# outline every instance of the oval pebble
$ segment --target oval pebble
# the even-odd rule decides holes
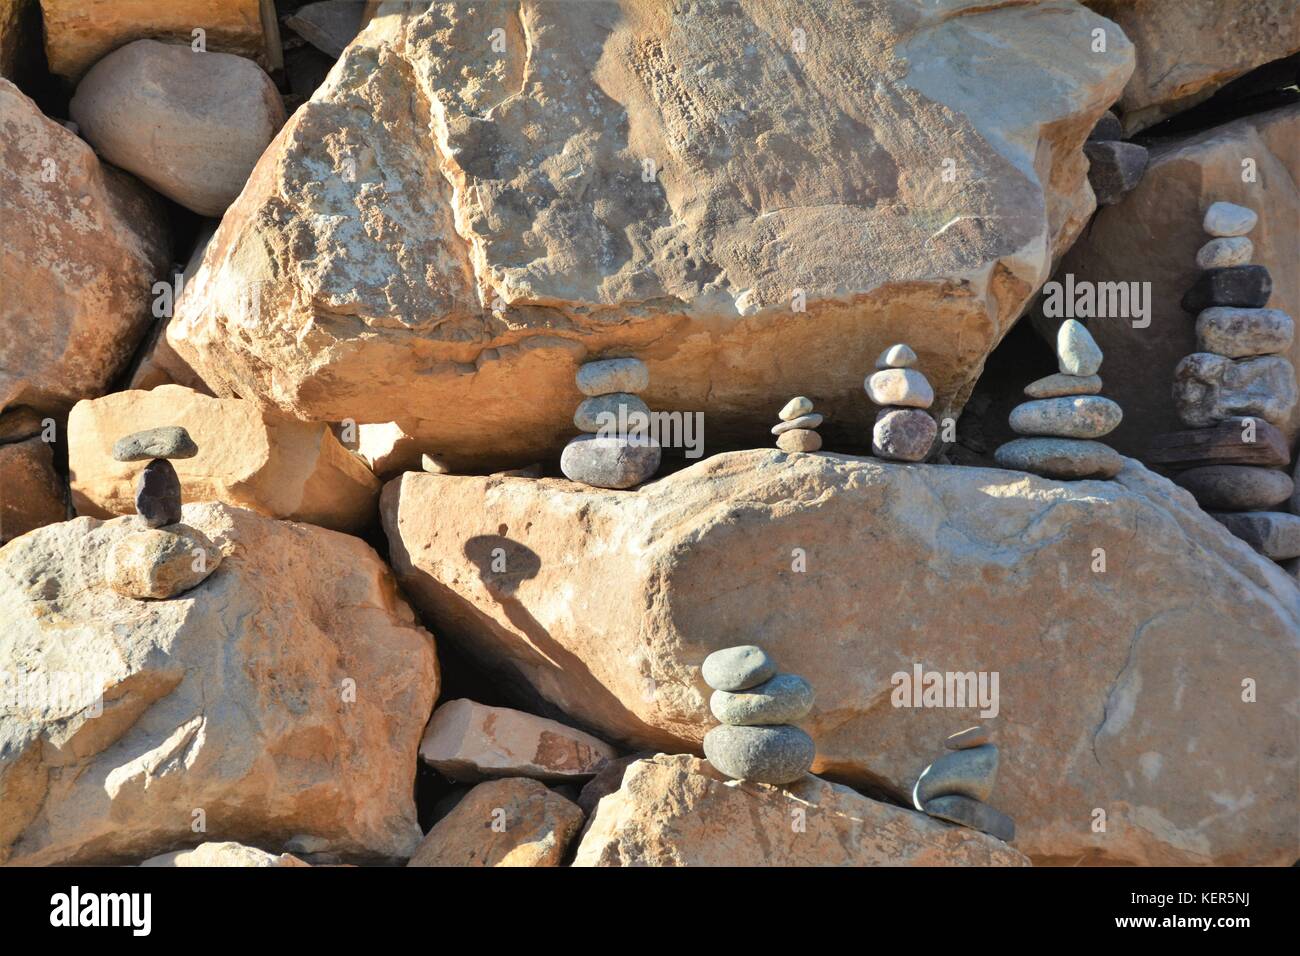
[[[884,407],[893,406],[928,408],[934,401],[933,389],[923,374],[912,368],[892,368],[875,372],[866,379],[864,387],[870,400],[877,405]]]
[[[1205,269],[1225,268],[1249,264],[1253,255],[1253,242],[1245,236],[1214,238],[1198,249],[1195,260],[1198,268]]]
[[[1113,431],[1122,420],[1122,408],[1110,399],[1095,395],[1034,400],[1018,405],[1010,413],[1009,422],[1012,429],[1019,434],[1087,439],[1099,438]]]
[[[794,419],[783,421],[771,429],[772,434],[778,435],[794,429],[815,429],[823,422],[822,414],[813,413],[800,416]]]
[[[1213,465],[1189,469],[1174,476],[1175,483],[1188,490],[1204,509],[1238,510],[1266,509],[1280,505],[1291,497],[1295,487],[1293,479],[1284,471],[1240,465]]]
[[[899,343],[889,347],[878,357],[875,367],[879,370],[894,368],[907,368],[916,364],[918,357],[914,351],[907,344]]]
[[[765,682],[745,691],[733,692],[717,690],[711,695],[710,708],[714,716],[725,724],[749,726],[796,723],[810,712],[814,703],[813,687],[803,678],[793,674],[779,674]]]
[[[813,412],[814,404],[808,397],[798,396],[791,399],[781,410],[778,417],[783,421],[790,421]]]
[[[1100,442],[1075,439],[1047,437],[1019,438],[1000,446],[994,453],[996,463],[1004,468],[1028,472],[1049,478],[1071,480],[1114,477],[1123,467],[1123,459],[1115,450]]]
[[[1103,354],[1090,333],[1081,323],[1074,319],[1066,319],[1058,330],[1056,343],[1059,372],[1079,376],[1091,376],[1098,372],[1102,362]]]
[[[642,399],[631,393],[615,392],[586,398],[577,408],[574,415],[574,425],[582,431],[589,433],[603,432],[609,435],[640,431],[644,434],[649,422],[649,408]]]
[[[702,676],[706,684],[713,689],[734,692],[748,689],[763,683],[776,675],[776,664],[760,647],[753,645],[741,645],[714,651],[705,658],[702,664]]]
[[[656,442],[632,440],[625,437],[584,434],[574,438],[564,448],[561,458],[561,471],[569,479],[595,487],[611,489],[628,489],[646,481],[657,471],[661,458],[661,448]]]
[[[1219,201],[1210,205],[1205,214],[1203,221],[1203,229],[1212,236],[1221,237],[1231,237],[1244,236],[1254,228],[1258,220],[1257,214],[1249,208],[1229,202]]]
[[[807,453],[819,451],[822,446],[822,439],[819,433],[814,430],[801,428],[784,432],[777,437],[777,448],[788,453],[803,452]]]
[[[585,363],[576,373],[576,385],[583,394],[593,396],[616,392],[637,393],[648,387],[649,381],[648,369],[644,362],[635,358],[616,358]]]
[[[735,726],[724,724],[707,731],[703,743],[704,755],[715,769],[734,779],[781,785],[798,780],[810,770],[816,754],[815,743],[807,733],[797,727],[787,726]]]
[[[1095,394],[1101,391],[1103,382],[1098,375],[1080,376],[1062,373],[1055,373],[1036,380],[1025,387],[1024,392],[1027,397],[1038,399],[1076,395]]]

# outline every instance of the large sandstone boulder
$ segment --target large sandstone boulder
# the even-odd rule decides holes
[[[15,864],[132,862],[206,841],[235,841],[277,852],[295,837],[347,858],[405,858],[422,839],[412,798],[419,736],[438,692],[438,669],[432,637],[419,626],[380,559],[359,539],[307,525],[278,521],[220,504],[186,505],[183,520],[221,547],[225,559],[202,583],[172,600],[142,601],[119,596],[105,581],[104,564],[111,546],[138,527],[134,518],[80,518],[36,530],[0,550],[0,656],[10,686],[0,716],[0,860]]]
[[[124,391],[76,404],[68,419],[69,465],[73,504],[79,514],[101,517],[135,513],[136,480],[148,461],[118,462],[111,457],[114,441],[128,434],[163,425],[184,426],[199,447],[197,456],[173,461],[186,501],[220,501],[274,517],[304,521],[344,531],[358,531],[373,523],[380,484],[363,461],[341,445],[328,425],[305,423],[259,411],[255,404],[237,399],[216,399],[177,385],[163,385],[149,391]]]
[[[1294,0],[1081,0],[1092,10],[1118,23],[1136,49],[1136,66],[1118,106],[1126,133],[1130,134],[1205,100],[1227,82],[1259,66],[1300,51],[1300,20]]]
[[[0,442],[0,544],[45,525],[64,520],[67,516],[67,487],[64,479],[55,468],[52,445],[37,436],[14,442]]]
[[[144,38],[164,39],[189,46],[196,42],[195,29],[203,30],[204,49],[235,54],[255,59],[269,71],[282,66],[279,36],[274,0],[69,0],[40,0],[44,24],[45,48],[50,71],[77,81],[90,67],[107,54],[133,40]]]
[[[1132,462],[1115,481],[1057,482],[1003,470],[886,464],[876,460],[760,450],[719,455],[627,494],[558,481],[407,473],[386,486],[380,502],[394,568],[413,602],[506,685],[538,695],[612,743],[696,752],[712,720],[700,663],[713,650],[745,642],[763,645],[782,670],[804,675],[816,690],[816,706],[802,725],[818,743],[815,771],[903,798],[949,734],[977,722],[994,726],[1004,753],[993,804],[1017,819],[1019,847],[1038,860],[1150,863],[1290,863],[1294,860],[1300,655],[1300,592],[1284,574],[1198,509],[1189,494]],[[895,708],[890,700],[916,665],[928,672],[984,675],[991,701],[993,672],[999,675],[997,706]],[[1241,701],[1246,677],[1258,682],[1257,703]],[[1109,815],[1106,833],[1092,832],[1093,810]]]
[[[3,197],[4,240],[0,252],[0,410],[17,403],[64,413],[76,400],[101,394],[125,365],[148,324],[151,287],[170,257],[162,203],[133,179],[101,163],[91,148],[74,134],[42,115],[34,102],[6,80],[0,79],[0,190]]]
[[[1186,427],[1177,418],[1172,393],[1175,366],[1188,354],[1198,351],[1194,316],[1183,311],[1179,300],[1200,273],[1195,261],[1197,251],[1209,238],[1201,227],[1205,211],[1215,201],[1237,202],[1256,211],[1260,219],[1249,235],[1254,247],[1253,261],[1269,268],[1274,289],[1268,305],[1300,319],[1300,176],[1300,104],[1244,118],[1153,149],[1148,170],[1140,185],[1119,205],[1101,209],[1085,236],[1066,254],[1056,275],[1059,282],[1072,273],[1075,283],[1151,283],[1150,326],[1135,329],[1133,315],[1090,318],[1086,323],[1104,352],[1104,393],[1124,407],[1124,422],[1105,440],[1126,454],[1142,458],[1156,435]],[[1300,409],[1297,405],[1282,429],[1292,444],[1300,433]],[[1054,342],[1056,323],[1035,315],[1035,321]],[[1300,336],[1286,354],[1300,368]],[[1255,181],[1243,181],[1244,161],[1252,161]]]
[[[574,866],[1026,866],[1030,863],[1020,852],[992,837],[865,797],[849,788],[808,775],[786,788],[729,780],[705,762],[688,755],[660,755],[631,764],[618,791],[602,799],[579,845]]]
[[[132,173],[163,194],[200,215],[219,217],[240,193],[258,159],[285,121],[285,107],[271,78],[250,59],[218,52],[194,53],[189,47],[138,39],[101,59],[82,79],[68,109],[86,140],[107,160]]]
[[[218,232],[167,336],[208,385],[313,420],[399,423],[409,435],[433,440],[451,467],[530,462],[557,453],[573,431],[574,369],[591,356],[635,354],[649,362],[651,408],[707,411],[710,441],[764,434],[789,394],[808,393],[828,416],[827,439],[867,447],[875,410],[862,401],[862,374],[885,345],[904,339],[918,352],[941,414],[960,407],[984,361],[1094,209],[1081,143],[1132,70],[1132,49],[1117,28],[1070,0],[989,7],[970,0],[828,5],[807,0],[760,0],[668,10],[638,2],[385,4],[268,150]],[[1107,54],[1086,52],[1092,29],[1108,31]]]

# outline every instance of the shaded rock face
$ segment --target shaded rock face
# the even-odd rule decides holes
[[[169,256],[167,230],[161,203],[132,178],[99,162],[92,149],[74,134],[42,115],[34,102],[6,80],[0,79],[0,189],[4,199],[4,240],[0,250],[0,409],[21,403],[48,412],[64,412],[79,399],[101,394],[125,366],[149,322],[151,284],[164,271]]]
[[[137,519],[73,519],[29,534],[0,550],[0,657],[8,669],[53,683],[57,693],[24,683],[20,705],[0,711],[0,859],[13,864],[132,862],[208,840],[231,840],[275,851],[294,837],[309,836],[343,858],[405,858],[421,841],[412,795],[418,742],[439,687],[433,639],[418,624],[377,555],[355,538],[311,526],[274,520],[220,504],[186,505],[184,522],[210,538],[225,554],[218,568],[196,587],[168,601],[138,601],[116,594],[105,579],[105,560],[114,544],[138,529]],[[102,689],[102,710],[90,698]]]
[[[485,665],[512,677],[609,741],[670,751],[697,750],[711,724],[700,666],[709,653],[748,638],[817,688],[817,705],[801,725],[817,740],[815,771],[904,797],[945,736],[979,721],[995,728],[1004,747],[996,805],[1018,822],[1017,846],[1039,861],[1153,863],[1292,863],[1297,750],[1290,708],[1296,705],[1300,594],[1284,574],[1201,512],[1187,493],[1131,462],[1115,481],[1054,482],[1004,470],[894,465],[830,454],[790,457],[766,450],[720,455],[647,485],[635,494],[581,489],[562,481],[407,474],[387,485],[380,501],[393,564],[411,600]],[[999,675],[997,714],[982,720],[980,706],[897,707],[895,675],[924,671]],[[1259,674],[1277,696],[1246,705],[1239,698],[1242,677]],[[1091,812],[1106,807],[1108,831],[1092,833]]]
[[[1029,866],[1022,852],[974,830],[944,824],[923,815],[868,798],[844,786],[809,776],[787,787],[731,781],[704,762],[688,755],[660,755],[633,763],[625,772],[621,789],[601,800],[579,846],[574,866],[895,866],[904,865]],[[807,828],[800,833],[791,824],[801,814]]]
[[[67,489],[65,481],[55,468],[52,446],[36,436],[22,441],[0,444],[0,544],[45,525],[64,520],[67,515]]]
[[[1081,0],[1089,9],[1116,22],[1135,46],[1136,66],[1119,102],[1125,132],[1129,135],[1204,100],[1229,81],[1261,65],[1300,51],[1300,22],[1293,0]]]
[[[1150,327],[1134,329],[1132,316],[1088,319],[1086,324],[1106,355],[1106,395],[1122,405],[1125,420],[1106,440],[1125,454],[1143,459],[1155,436],[1184,428],[1177,415],[1171,388],[1176,366],[1197,349],[1196,316],[1185,314],[1178,302],[1198,277],[1197,252],[1208,240],[1201,223],[1208,207],[1215,201],[1235,202],[1255,210],[1260,217],[1249,237],[1254,245],[1253,261],[1268,268],[1274,284],[1269,307],[1300,317],[1300,228],[1300,104],[1247,117],[1152,149],[1150,167],[1140,185],[1119,206],[1101,209],[1086,234],[1067,252],[1056,273],[1057,281],[1072,273],[1076,282],[1109,283],[1151,282]],[[1291,443],[1300,435],[1300,409],[1298,405],[1280,425]],[[1256,182],[1243,182],[1243,157],[1255,160]],[[1035,325],[1054,338],[1057,323],[1035,315]],[[1300,366],[1300,339],[1294,339],[1284,356]]]
[[[111,452],[116,438],[154,426],[181,425],[198,444],[198,455],[172,462],[180,481],[184,501],[221,501],[274,517],[304,521],[344,531],[357,531],[373,523],[380,484],[363,461],[341,445],[328,425],[303,423],[260,412],[250,401],[211,398],[178,385],[164,385],[149,391],[125,391],[77,404],[68,418],[69,460],[73,504],[79,514],[100,517],[134,513],[135,482],[145,463],[115,462]]]
[[[1066,0],[971,10],[967,0],[837,5],[761,0],[677,12],[627,2],[393,5],[362,32],[312,99],[293,115],[226,216],[166,336],[211,388],[318,421],[399,422],[408,435],[435,440],[453,467],[534,460],[557,452],[572,432],[575,369],[587,359],[637,354],[650,366],[652,409],[707,411],[711,439],[764,433],[764,409],[806,389],[829,414],[831,435],[866,447],[874,410],[860,399],[861,370],[890,342],[909,341],[937,392],[937,412],[959,408],[984,360],[1094,208],[1080,145],[1132,70],[1131,47],[1114,26]],[[1109,54],[1078,57],[1073,36],[1108,30]],[[507,49],[496,53],[480,40],[500,26]],[[474,395],[475,416],[440,415]]]

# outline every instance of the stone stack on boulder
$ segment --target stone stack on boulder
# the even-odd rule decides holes
[[[574,414],[574,424],[584,433],[569,441],[561,455],[561,471],[571,480],[598,488],[629,489],[649,479],[658,470],[662,450],[650,433],[649,409],[637,394],[648,386],[649,378],[646,363],[634,358],[616,358],[586,363],[579,368],[576,377],[577,387],[586,396]]]
[[[1038,379],[1024,389],[1031,400],[1014,407],[1009,418],[1012,430],[1027,437],[1013,440],[996,449],[995,460],[1004,468],[1026,471],[1046,477],[1060,479],[1112,478],[1122,469],[1122,457],[1111,448],[1096,440],[1112,432],[1123,418],[1120,405],[1099,395],[1103,383],[1098,374],[1103,356],[1088,330],[1075,319],[1067,319],[1059,328],[1057,336],[1058,373]]]
[[[779,414],[780,422],[770,430],[777,436],[777,446],[780,450],[788,452],[815,452],[822,448],[822,440],[816,429],[823,422],[823,415],[814,412],[813,400],[803,396],[795,396],[781,410]]]
[[[798,675],[777,673],[774,662],[759,646],[747,645],[722,649],[706,656],[702,668],[703,679],[714,691],[710,700],[710,710],[723,724],[708,731],[703,740],[704,755],[715,769],[733,779],[780,785],[796,782],[810,770],[817,751],[812,737],[792,724],[810,714],[815,696],[808,682]]]
[[[1267,557],[1281,560],[1300,557],[1300,517],[1279,510],[1295,492],[1294,480],[1286,471],[1290,456],[1284,427],[1298,398],[1294,366],[1285,356],[1294,341],[1294,320],[1282,310],[1266,308],[1272,285],[1268,268],[1250,263],[1255,248],[1248,237],[1259,218],[1249,207],[1215,201],[1206,212],[1202,226],[1211,238],[1197,252],[1196,263],[1203,271],[1181,302],[1186,311],[1196,313],[1196,351],[1181,361],[1174,372],[1173,398],[1179,419],[1190,429],[1156,436],[1148,460],[1174,473],[1174,481],[1188,490],[1202,507]]]
[[[1114,113],[1108,111],[1103,116],[1086,141],[1083,148],[1089,162],[1088,178],[1099,206],[1114,205],[1139,184],[1148,164],[1148,150],[1139,144],[1122,141],[1122,125]]]
[[[986,803],[992,792],[997,776],[999,753],[997,746],[990,742],[990,735],[983,727],[974,726],[952,735],[944,742],[949,751],[924,769],[912,789],[913,807],[931,816],[984,832],[1006,842],[1015,838],[1015,825],[1012,819]]]
[[[937,434],[937,425],[927,410],[934,402],[934,392],[925,375],[913,367],[917,361],[917,354],[906,344],[895,344],[886,349],[877,359],[875,372],[866,379],[864,386],[870,401],[882,407],[877,414],[872,433],[872,450],[875,455],[885,459],[901,461],[923,461],[928,454]]]

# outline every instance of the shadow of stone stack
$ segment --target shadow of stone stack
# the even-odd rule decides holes
[[[1295,323],[1284,311],[1266,308],[1273,287],[1267,268],[1250,263],[1254,246],[1247,236],[1258,220],[1253,209],[1218,201],[1208,208],[1202,225],[1210,238],[1197,253],[1196,263],[1203,270],[1182,300],[1183,310],[1196,315],[1197,352],[1186,356],[1174,370],[1173,397],[1179,419],[1190,429],[1156,436],[1147,460],[1174,473],[1173,481],[1187,489],[1204,509],[1265,556],[1278,560],[1300,557],[1300,516],[1275,510],[1294,495],[1294,479],[1284,470],[1290,461],[1287,439],[1277,426],[1284,423],[1298,400],[1295,370],[1284,354],[1292,344]]]
[[[649,433],[650,413],[644,401],[637,395],[649,385],[648,367],[641,360],[633,358],[615,358],[583,364],[576,374],[576,385],[586,397],[575,411],[574,424],[584,433],[570,440],[561,455],[561,471],[571,480],[595,487],[611,489],[628,489],[647,481],[659,469],[662,449]]]

